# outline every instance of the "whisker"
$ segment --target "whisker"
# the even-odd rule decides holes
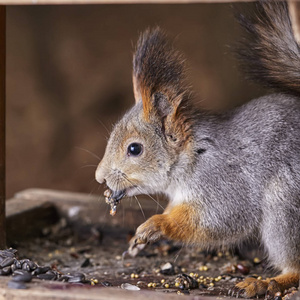
[[[135,186],[141,194],[145,194],[146,195],[154,201],[158,206],[164,210],[165,208],[155,199],[148,193],[147,192],[142,190],[140,187],[136,186]],[[128,181],[133,187],[134,185],[128,178],[126,174],[122,174],[124,179]]]
[[[101,158],[99,156],[89,150],[79,147],[74,147],[77,149],[84,151],[88,153],[99,160],[100,162]]]
[[[98,121],[103,127],[106,131],[109,136],[110,136],[110,132],[104,123],[99,119],[98,120]]]
[[[181,245],[181,247],[175,255],[173,260],[174,264],[177,260],[183,249],[183,245]]]
[[[141,205],[137,197],[135,195],[134,197],[136,200],[140,208],[142,214],[145,220],[146,220],[146,217],[143,210]]]
[[[94,168],[98,166],[96,165],[92,164],[94,165],[85,165],[78,168],[81,169],[82,169],[90,167],[94,167]]]

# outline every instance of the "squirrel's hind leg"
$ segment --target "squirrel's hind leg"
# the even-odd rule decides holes
[[[230,296],[240,296],[246,298],[252,298],[250,297],[265,295],[267,299],[274,299],[276,292],[283,292],[288,289],[292,287],[298,287],[299,283],[299,274],[295,273],[286,273],[273,278],[269,278],[265,280],[259,280],[255,278],[251,277],[247,278],[243,281],[237,284],[230,292]]]

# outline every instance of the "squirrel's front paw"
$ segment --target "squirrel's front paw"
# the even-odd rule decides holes
[[[139,226],[136,231],[135,236],[130,240],[129,245],[128,253],[132,256],[136,256],[140,250],[142,250],[148,243],[152,243],[159,240],[163,235],[160,229],[159,222],[157,222],[157,218],[163,217],[163,215],[155,215]]]

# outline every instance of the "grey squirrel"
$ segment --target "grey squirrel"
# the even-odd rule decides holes
[[[255,99],[242,106],[218,115],[196,108],[191,101],[191,92],[186,80],[182,55],[176,51],[160,29],[147,30],[139,38],[133,60],[133,81],[135,104],[115,126],[110,136],[104,156],[96,171],[96,180],[107,185],[110,191],[108,201],[111,205],[113,214],[122,197],[143,194],[164,193],[169,199],[169,203],[163,214],[154,215],[138,227],[130,242],[129,251],[133,256],[145,245],[164,237],[192,245],[198,244],[204,247],[219,247],[238,244],[251,237],[258,237],[265,248],[270,264],[282,271],[281,275],[265,280],[248,278],[234,287],[233,292],[239,296],[250,297],[267,293],[268,297],[274,297],[275,293],[298,285],[300,268],[300,80],[300,49],[294,37],[286,2],[269,2],[257,3],[259,12],[252,17],[241,17],[240,21],[249,34],[245,46],[240,53],[255,78],[277,89],[279,93]]]

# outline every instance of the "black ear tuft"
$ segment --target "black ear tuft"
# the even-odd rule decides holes
[[[149,113],[152,104],[148,103],[154,100],[158,105],[158,100],[160,99],[164,102],[165,99],[171,103],[173,99],[186,92],[185,76],[184,71],[184,61],[181,54],[176,50],[173,47],[166,37],[166,35],[158,28],[151,30],[146,30],[139,38],[133,60],[133,77],[134,91],[136,102],[143,101],[143,104],[145,113]],[[161,103],[163,109],[166,103]]]

